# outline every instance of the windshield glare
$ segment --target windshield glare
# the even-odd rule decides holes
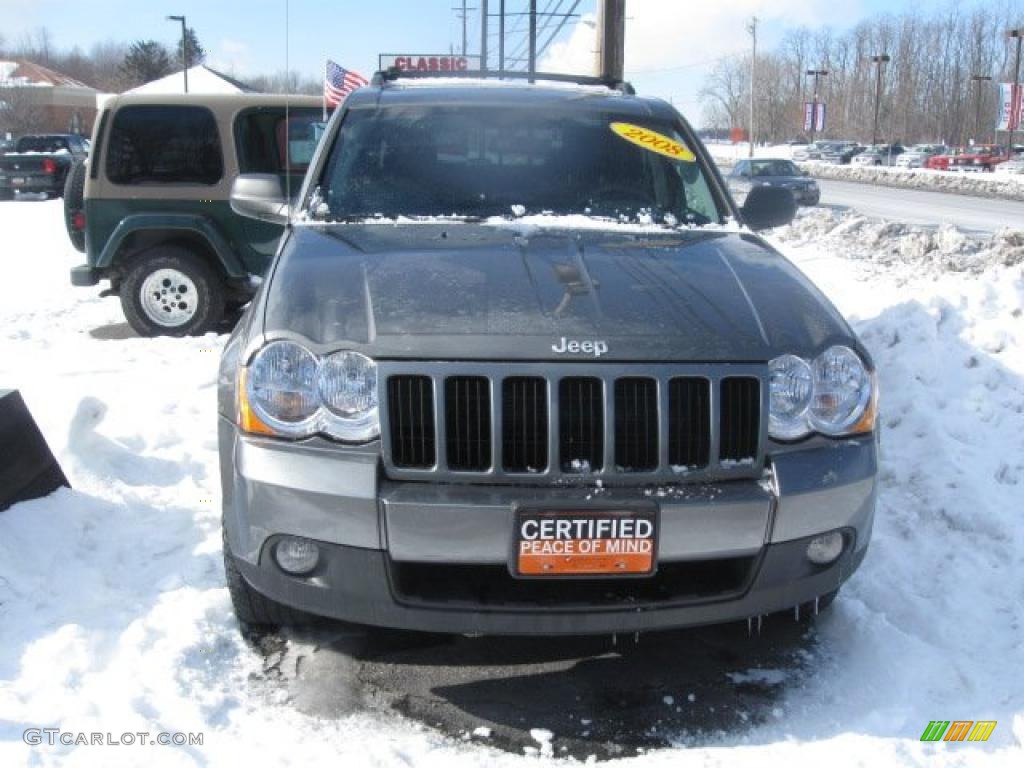
[[[690,161],[677,160],[628,140],[611,129],[612,123],[628,123],[656,132],[678,144],[687,146],[676,126],[668,122],[599,112],[572,112],[500,107],[456,107],[415,105],[351,111],[346,117],[306,213],[313,219],[336,221],[382,217],[512,217],[527,214],[579,214],[631,222],[694,225],[720,223],[722,218],[700,163],[688,153]]]

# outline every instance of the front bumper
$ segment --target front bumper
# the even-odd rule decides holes
[[[651,630],[729,621],[792,608],[837,589],[862,561],[870,536],[876,498],[876,441],[874,436],[842,441],[823,441],[797,449],[781,449],[772,455],[774,482],[732,481],[709,486],[677,486],[673,489],[605,488],[596,497],[615,504],[657,501],[660,508],[658,574],[646,580],[571,580],[555,583],[516,579],[508,573],[515,504],[587,503],[597,490],[592,487],[477,486],[390,481],[381,475],[376,449],[342,448],[314,440],[300,445],[239,435],[231,422],[219,420],[224,514],[229,549],[245,579],[258,591],[279,602],[319,615],[366,624],[430,631],[501,634],[583,634]],[[322,560],[311,575],[295,578],[278,569],[272,552],[280,535],[302,536],[319,542]],[[805,556],[808,539],[830,530],[843,530],[846,546],[839,560],[826,567],[812,565]]]

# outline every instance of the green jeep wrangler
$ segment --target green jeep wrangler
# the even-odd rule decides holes
[[[71,283],[76,286],[94,286],[101,280],[110,280],[110,288],[101,295],[119,295],[127,322],[142,336],[201,334],[217,327],[226,311],[248,303],[276,250],[282,229],[279,224],[245,218],[232,212],[229,199],[232,182],[241,173],[275,173],[296,194],[323,129],[320,99],[312,97],[255,94],[233,95],[127,95],[108,100],[96,121],[90,158],[70,170],[65,189],[65,219],[72,244],[87,255],[87,263],[71,270]]]

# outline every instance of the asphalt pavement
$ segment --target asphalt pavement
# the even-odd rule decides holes
[[[263,672],[253,682],[303,713],[332,720],[358,713],[412,719],[455,740],[470,740],[518,754],[542,748],[536,729],[552,732],[551,755],[605,759],[633,756],[658,747],[706,745],[728,735],[735,737],[783,715],[783,695],[813,674],[818,635],[806,612],[797,622],[792,612],[765,617],[761,632],[743,622],[683,631],[591,637],[472,637],[378,630],[325,621],[311,628],[249,637],[264,657]]]
[[[821,192],[821,205],[852,209],[865,215],[889,219],[920,226],[938,226],[944,224],[953,224],[966,232],[977,233],[991,233],[1007,226],[1024,229],[1024,202],[995,199],[939,192],[886,187],[869,184],[822,179],[817,179]]]

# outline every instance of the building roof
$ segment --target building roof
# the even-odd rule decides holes
[[[188,69],[188,81],[189,93],[208,94],[226,94],[253,93],[254,89],[235,79],[204,65],[198,65]],[[184,92],[184,78],[181,70],[125,92],[132,94],[172,94]]]
[[[94,90],[89,86],[75,79],[39,64],[23,60],[12,60],[8,61],[0,61],[0,86],[9,87],[67,87]]]

